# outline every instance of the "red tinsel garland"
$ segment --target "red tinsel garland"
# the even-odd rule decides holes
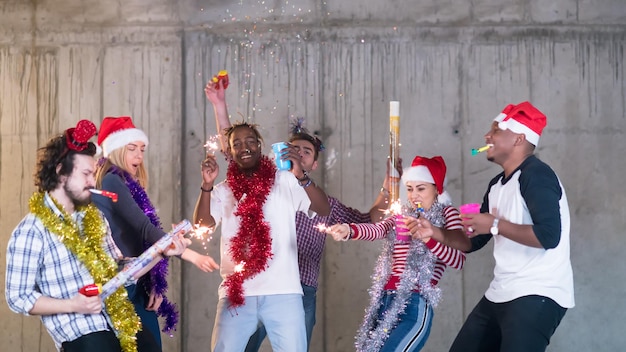
[[[231,306],[236,307],[243,305],[245,301],[242,284],[245,280],[253,277],[266,269],[268,260],[273,256],[269,224],[264,219],[263,206],[275,181],[276,168],[273,162],[266,156],[261,156],[259,168],[251,174],[242,173],[235,162],[231,161],[228,167],[226,181],[238,203],[235,215],[240,217],[240,225],[237,233],[231,240],[229,250],[232,260],[237,264],[243,264],[243,269],[228,275],[224,283]]]

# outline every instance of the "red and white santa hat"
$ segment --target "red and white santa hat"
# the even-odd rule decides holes
[[[502,112],[493,120],[498,122],[498,127],[503,130],[508,129],[516,133],[525,135],[527,141],[528,141],[537,147],[542,131],[547,123],[546,116],[529,102],[523,102],[517,105],[511,104],[504,108]]]
[[[446,173],[447,168],[444,159],[440,156],[435,156],[431,158],[416,156],[413,161],[410,167],[403,170],[402,180],[405,185],[410,181],[426,182],[434,184],[436,187],[438,195],[437,201],[442,204],[447,205],[451,205],[451,198],[445,187],[447,182]]]
[[[122,116],[120,117],[105,117],[101,124],[97,142],[102,149],[103,156],[108,157],[111,152],[130,143],[137,141],[141,141],[147,145],[149,141],[147,135],[141,130],[135,127],[130,116]]]

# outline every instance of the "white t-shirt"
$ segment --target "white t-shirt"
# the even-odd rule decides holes
[[[247,280],[243,283],[244,296],[252,296],[282,294],[302,294],[299,276],[295,220],[297,211],[302,211],[306,213],[312,218],[316,214],[309,210],[310,200],[306,192],[298,183],[293,174],[287,171],[277,171],[274,184],[263,207],[264,219],[269,223],[273,257],[268,260],[268,266],[266,270]],[[214,187],[211,197],[211,214],[214,218],[218,226],[221,222],[221,237],[220,241],[221,261],[220,274],[224,280],[234,272],[234,267],[239,263],[234,263],[229,252],[230,241],[237,233],[239,229],[239,217],[233,215],[237,209],[237,203],[228,184],[224,181]],[[219,298],[226,298],[226,290],[222,282],[219,289]]]

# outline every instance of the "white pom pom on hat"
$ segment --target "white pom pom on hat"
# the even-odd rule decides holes
[[[547,119],[544,114],[530,103],[526,101],[515,105],[511,104],[504,108],[500,114],[493,120],[498,122],[498,127],[503,130],[507,129],[519,134],[525,134],[526,140],[536,146],[537,146],[542,132],[547,123]]]
[[[402,180],[405,185],[409,181],[418,181],[431,183],[435,185],[438,193],[438,202],[445,205],[451,205],[451,197],[445,189],[447,179],[446,176],[446,172],[447,168],[444,159],[440,156],[435,156],[431,158],[416,156],[413,161],[410,167],[403,170]]]
[[[135,127],[132,121],[132,118],[128,116],[123,116],[119,117],[105,117],[102,122],[98,136],[98,144],[101,148],[104,157],[108,157],[111,152],[126,145],[135,141],[140,141],[148,145],[149,141],[147,135],[141,130]]]

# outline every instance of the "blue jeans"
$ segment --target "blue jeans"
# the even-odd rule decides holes
[[[420,351],[424,346],[429,336],[433,317],[433,309],[420,294],[413,292],[408,302],[403,314],[399,315],[399,322],[391,332],[380,351],[381,352]],[[382,319],[383,314],[389,309],[396,296],[395,293],[386,292],[381,299],[382,306],[379,309],[377,318]]]
[[[316,322],[316,295],[317,289],[314,287],[302,284],[302,288],[304,293],[302,300],[305,316],[305,323],[307,338],[307,351],[308,351],[314,326]],[[245,352],[258,352],[267,334],[264,326],[260,324],[257,330],[250,338],[245,350]]]
[[[456,337],[449,351],[478,352],[494,352],[505,351],[509,352],[536,351],[545,351],[553,334],[560,323],[567,310],[559,306],[556,302],[549,298],[536,295],[519,297],[509,302],[499,303],[492,302],[483,297],[470,314]]]
[[[137,342],[138,352],[157,352],[162,350],[161,339],[159,324],[157,315],[155,311],[148,311],[146,308],[150,296],[144,291],[142,283],[131,285],[126,287],[129,299],[133,304],[136,312],[140,319],[142,324],[142,329],[136,334]]]
[[[302,299],[300,294],[283,294],[279,295],[246,296],[244,305],[236,308],[229,308],[230,303],[227,298],[220,299],[217,306],[216,318],[212,338],[212,352],[240,352],[245,350],[249,338],[257,329],[260,324],[265,326],[273,351],[278,352],[306,351],[306,332],[304,322],[304,311],[302,305]]]

